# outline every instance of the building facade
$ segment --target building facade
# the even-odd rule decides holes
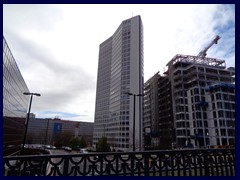
[[[129,96],[125,93],[143,94],[143,28],[141,18],[140,16],[136,16],[122,22],[113,35],[101,44],[100,43],[97,85],[95,112],[94,133],[93,142],[95,147],[101,137],[107,137],[108,142],[113,149],[117,150],[128,151],[132,149],[133,145],[133,132],[134,100],[132,96]],[[142,147],[142,113],[143,109],[142,102],[142,97],[137,97],[135,105],[135,146],[136,150],[140,150]]]
[[[34,118],[30,118],[29,122],[27,138],[27,143],[32,144],[45,144],[56,145],[55,139],[57,135],[61,135],[61,137],[65,136],[69,138],[80,137],[84,137],[87,143],[92,145],[93,129],[93,123],[89,122],[69,121],[70,120],[52,119]]]
[[[29,97],[23,95],[23,92],[29,92],[28,88],[24,80],[18,67],[14,57],[4,37],[3,38],[3,150],[4,156],[14,152],[17,149],[14,147],[22,145],[23,139],[23,135],[25,127],[24,124],[25,120],[22,124],[18,120],[18,118],[25,118],[26,120],[26,115],[29,101]]]
[[[164,72],[167,74],[161,75],[160,76],[159,72],[152,77],[144,83],[144,117],[143,121],[144,135],[144,144],[145,150],[150,149],[172,149],[172,142],[175,140],[173,124],[172,102],[171,89],[171,84],[169,79],[168,72]]]
[[[145,143],[145,149],[164,149],[187,148],[207,148],[232,147],[235,145],[235,68],[226,68],[225,60],[219,60],[212,58],[184,55],[177,55],[167,64],[168,70],[162,75],[156,74],[144,83],[144,122],[143,120]]]
[[[69,143],[69,139],[75,138],[78,137],[83,137],[89,145],[92,145],[93,133],[93,123],[90,122],[74,121],[57,119],[41,118],[30,117],[29,120],[28,129],[26,137],[26,144],[37,144],[56,145],[56,136],[60,135],[60,139],[61,138],[65,137],[66,141],[65,142],[62,138],[61,141],[65,143]],[[26,118],[14,117],[12,117],[16,123],[22,125],[20,126],[24,126],[24,125]],[[63,144],[66,145],[68,144]]]
[[[174,147],[175,135],[174,123],[173,118],[173,105],[172,107],[171,85],[170,80],[168,75],[168,71],[163,74],[165,75],[160,76],[158,83],[158,87],[159,111],[159,149],[170,149]]]
[[[152,77],[144,83],[144,113],[143,117],[144,141],[145,139],[144,144],[145,149],[152,149],[159,146],[159,96],[158,98],[159,90],[158,85],[160,76],[158,71],[153,77]]]
[[[212,58],[184,55],[177,54],[168,64],[169,78],[171,82],[171,90],[173,109],[174,127],[176,131],[176,143],[178,148],[187,147],[204,148],[218,146],[226,146],[234,144],[234,129],[233,125],[235,121],[235,90],[234,86],[235,78],[235,73],[233,68],[226,69],[226,65],[224,60],[219,60]],[[208,89],[214,89],[214,87],[222,83],[227,84],[225,89],[222,87],[216,88],[209,93]]]

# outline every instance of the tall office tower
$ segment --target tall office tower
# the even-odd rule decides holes
[[[95,147],[101,137],[106,137],[112,149],[124,151],[131,151],[133,148],[133,137],[135,137],[135,150],[141,150],[142,146],[142,96],[135,96],[135,104],[134,101],[134,97],[125,93],[140,94],[144,93],[143,92],[143,28],[141,18],[140,16],[136,16],[123,21],[112,36],[102,43],[100,45],[99,55],[98,72],[97,84],[96,101],[95,112],[94,131],[93,142]],[[134,121],[135,123],[135,134],[133,134]]]
[[[169,77],[171,82],[174,124],[176,131],[176,143],[178,147],[192,146],[198,148],[204,148],[216,146],[225,146],[234,145],[234,139],[235,129],[234,125],[235,119],[235,87],[234,83],[235,79],[235,72],[234,68],[226,68],[225,60],[219,60],[212,58],[184,55],[177,54],[168,64]]]

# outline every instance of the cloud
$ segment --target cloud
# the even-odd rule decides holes
[[[67,64],[68,60],[65,62],[59,62],[54,56],[51,51],[45,47],[41,45],[28,40],[22,38],[21,36],[13,35],[15,44],[18,52],[21,52],[22,59],[18,59],[17,63],[18,63],[21,70],[24,78],[28,85],[30,91],[40,93],[41,97],[33,101],[33,110],[38,108],[44,110],[46,109],[59,110],[63,109],[70,105],[74,106],[75,105],[74,101],[77,99],[81,99],[81,102],[91,94],[95,93],[95,80],[91,74],[87,72],[80,66],[76,65]]]
[[[53,30],[55,26],[55,24],[62,20],[63,16],[63,14],[61,10],[58,6],[54,5],[50,5],[36,4],[35,5],[29,4],[3,4],[3,18],[7,17],[8,21],[12,22],[9,24],[7,24],[7,28],[12,29],[16,28],[16,26],[19,33],[20,34],[26,34],[30,33],[34,31],[45,31],[45,32]],[[27,31],[23,28],[28,27]]]
[[[32,109],[37,115],[44,116],[44,112],[49,112],[46,116],[51,116],[51,112],[65,112],[70,113],[69,118],[76,120],[84,120],[93,121],[94,116],[99,45],[113,34],[123,20],[136,15],[141,15],[144,28],[144,79],[146,81],[157,72],[163,73],[167,63],[177,54],[197,55],[201,50],[209,44],[216,35],[222,36],[218,44],[212,46],[208,51],[206,56],[226,60],[227,67],[231,66],[235,66],[235,5],[198,4],[196,5],[149,4],[107,5],[86,5],[81,4],[77,5],[9,5],[3,5],[3,29],[4,35],[16,60],[20,70],[28,86],[30,91],[41,93],[42,97],[34,97]],[[80,115],[75,117],[70,114]]]
[[[55,118],[57,117],[61,119],[68,118],[84,117],[87,115],[73,114],[75,113],[61,112],[55,111],[57,112],[53,111],[42,111],[39,115],[39,117],[44,117],[42,118],[49,117]]]

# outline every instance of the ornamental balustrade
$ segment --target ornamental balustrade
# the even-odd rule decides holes
[[[94,153],[82,154],[52,155],[41,155],[21,156],[3,157],[3,175],[6,176],[235,176],[235,149],[208,149],[204,150],[182,150],[160,151],[129,152]]]

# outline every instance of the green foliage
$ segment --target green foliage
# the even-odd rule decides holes
[[[80,137],[77,137],[70,140],[70,147],[74,149],[84,148],[88,145],[87,144],[84,137],[78,138]]]
[[[79,147],[81,148],[85,148],[87,145],[87,143],[84,137],[82,136],[79,143]]]
[[[69,146],[70,144],[70,143],[72,136],[70,133],[59,133],[61,134],[57,134],[53,137],[54,139],[54,143],[55,141],[54,145],[57,147],[65,146]]]
[[[100,152],[107,152],[111,151],[111,150],[107,142],[107,138],[105,137],[101,137],[103,138],[100,138],[98,143],[97,146],[96,150]]]

